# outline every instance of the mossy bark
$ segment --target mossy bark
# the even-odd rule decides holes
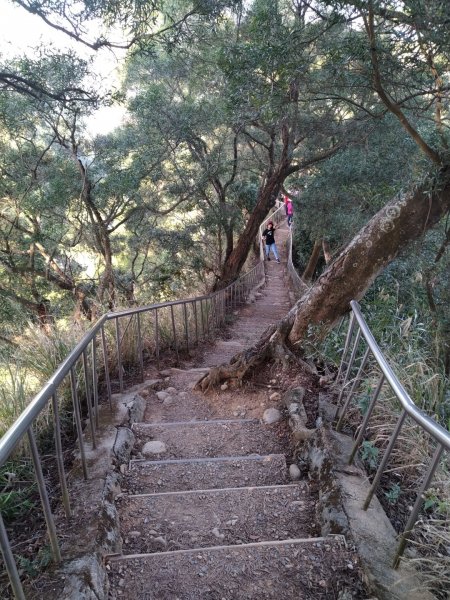
[[[297,302],[284,319],[270,327],[253,347],[238,354],[227,364],[212,369],[196,384],[204,391],[226,380],[241,381],[250,370],[269,359],[293,355],[292,350],[300,346],[311,324],[324,324],[330,328],[348,311],[351,299],[359,300],[377,276],[400,252],[434,226],[450,209],[450,166],[441,169],[435,178],[407,193],[399,195],[382,208],[360,231],[337,258],[333,261],[315,283]]]

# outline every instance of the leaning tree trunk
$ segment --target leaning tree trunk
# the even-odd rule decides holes
[[[249,370],[271,357],[288,357],[292,355],[291,349],[301,344],[310,324],[324,324],[330,327],[349,310],[349,304],[352,299],[359,300],[377,276],[401,251],[435,225],[450,209],[450,165],[441,170],[437,179],[426,183],[410,192],[395,198],[376,214],[360,231],[343,251],[299,300],[284,319],[270,327],[253,347],[234,356],[230,363],[211,369],[196,385],[204,391],[223,381],[233,379],[240,383]]]
[[[322,249],[322,239],[317,239],[319,240],[315,240],[312,252],[309,259],[306,267],[302,275],[302,279],[306,282],[308,282],[312,280],[317,264],[319,260]]]

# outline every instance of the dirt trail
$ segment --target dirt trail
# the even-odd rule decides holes
[[[283,418],[269,425],[262,418],[267,408],[280,408],[280,395],[275,393],[276,385],[251,385],[235,390],[223,390],[204,395],[192,389],[200,376],[199,369],[172,369],[160,391],[144,385],[137,390],[147,403],[143,421],[132,426],[136,439],[135,456],[125,477],[127,487],[116,503],[121,521],[122,555],[111,557],[108,563],[111,599],[163,600],[167,599],[194,600],[205,599],[220,600],[268,598],[328,599],[353,589],[352,556],[339,536],[331,539],[318,537],[314,518],[316,497],[306,481],[290,481],[288,466],[292,459],[292,446],[287,425]],[[228,361],[234,354],[256,342],[264,330],[287,312],[290,306],[285,247],[288,231],[285,225],[277,230],[276,237],[281,263],[266,261],[267,286],[258,293],[255,301],[240,308],[225,336],[205,351],[198,367],[210,367]]]

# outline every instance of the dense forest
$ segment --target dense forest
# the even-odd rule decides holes
[[[282,329],[281,343],[299,344],[314,324],[333,323],[348,310],[349,299],[363,297],[367,290],[382,319],[409,320],[420,329],[421,345],[440,373],[450,370],[449,277],[448,97],[449,7],[442,1],[369,2],[347,1],[212,2],[158,1],[118,5],[107,0],[92,4],[16,2],[76,45],[65,52],[42,46],[34,52],[2,60],[0,75],[1,162],[0,257],[0,308],[4,395],[39,347],[48,337],[67,340],[69,331],[77,335],[104,311],[180,297],[225,286],[242,271],[261,222],[282,191],[291,190],[297,216],[295,251],[299,270],[312,286]],[[108,134],[93,136],[88,129],[100,107],[121,105],[125,116]],[[88,55],[106,51],[119,53],[116,83],[108,89]]]
[[[419,406],[450,428],[450,118],[450,4],[445,0],[159,0],[112,1],[11,0],[14,6],[46,26],[49,38],[56,32],[67,40],[66,50],[46,42],[28,52],[0,52],[0,432],[4,432],[81,336],[104,312],[192,296],[222,289],[248,268],[259,227],[282,193],[290,196],[294,204],[294,262],[308,289],[282,321],[273,324],[250,353],[242,352],[233,363],[213,370],[198,383],[203,390],[227,379],[242,379],[250,369],[280,353],[337,363],[343,340],[332,328],[348,312],[351,299],[361,300],[372,329]],[[429,505],[448,527],[449,501],[440,497]],[[93,134],[99,114],[112,115],[108,133]],[[113,77],[102,68],[100,57],[113,57],[118,65]]]

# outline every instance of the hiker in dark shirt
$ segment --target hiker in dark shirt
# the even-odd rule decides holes
[[[272,221],[269,221],[266,228],[263,233],[262,236],[265,243],[266,255],[267,260],[270,261],[270,257],[269,255],[271,248],[277,262],[280,262],[277,251],[274,235],[275,229]]]

